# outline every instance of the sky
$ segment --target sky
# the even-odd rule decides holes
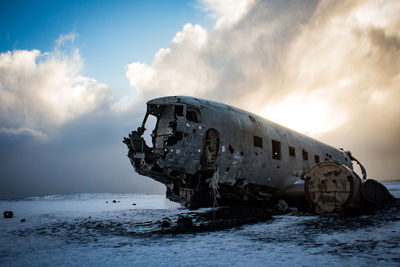
[[[127,150],[121,140],[139,125],[145,112],[145,102],[151,98],[169,95],[189,95],[226,103],[255,113],[336,147],[350,150],[366,167],[369,177],[382,181],[400,179],[400,104],[400,2],[395,0],[335,1],[331,0],[283,1],[238,0],[158,1],[19,1],[0,0],[0,199],[52,194],[86,192],[163,193],[165,188],[158,183],[135,173],[126,156]]]

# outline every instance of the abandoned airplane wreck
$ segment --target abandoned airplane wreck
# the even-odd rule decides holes
[[[358,160],[353,157],[350,152],[332,147],[251,113],[225,104],[184,96],[172,96],[154,99],[147,102],[147,111],[142,124],[123,141],[129,149],[128,156],[133,166],[139,174],[150,177],[166,185],[166,197],[189,208],[220,206],[293,206],[319,213],[343,212],[347,209],[355,209],[371,205],[377,205],[387,202],[393,198],[387,189],[378,182],[367,178],[365,169]],[[353,170],[353,160],[359,164],[363,174],[361,179]],[[148,129],[150,120],[154,121],[153,129]],[[146,132],[149,136],[149,141],[145,141]]]

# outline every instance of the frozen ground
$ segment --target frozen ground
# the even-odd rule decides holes
[[[24,199],[15,201],[0,201],[0,211],[10,210],[14,211],[14,219],[0,219],[0,266],[16,266],[71,265],[100,266],[165,265],[179,266],[184,265],[219,266],[231,265],[272,266],[361,266],[400,266],[400,208],[396,207],[355,218],[345,218],[338,216],[293,216],[285,215],[275,216],[269,221],[220,231],[191,234],[159,234],[160,222],[164,217],[172,217],[185,211],[175,204],[158,195],[81,194],[73,194]],[[385,183],[393,195],[400,198],[400,182]]]

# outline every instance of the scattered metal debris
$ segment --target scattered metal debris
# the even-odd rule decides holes
[[[11,211],[4,211],[4,215],[3,213],[4,218],[12,218],[13,216],[13,212]]]

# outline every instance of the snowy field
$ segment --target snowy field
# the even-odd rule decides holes
[[[371,214],[353,218],[345,218],[338,216],[295,216],[285,215],[275,216],[269,221],[220,231],[191,234],[161,234],[159,221],[186,211],[175,204],[158,195],[82,194],[73,194],[31,198],[13,201],[0,201],[0,211],[10,210],[14,211],[14,219],[0,219],[0,266],[68,266],[73,265],[96,266],[187,266],[191,265],[210,266],[328,266],[374,266],[378,264],[382,266],[400,266],[400,208],[396,207]],[[385,183],[394,196],[400,199],[400,182]]]

